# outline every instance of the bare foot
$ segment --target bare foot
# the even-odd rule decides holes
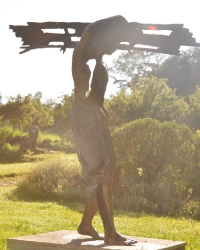
[[[103,237],[98,234],[98,233],[92,226],[87,228],[82,226],[81,224],[80,224],[77,231],[78,231],[79,234],[84,235],[91,236],[93,239],[98,240],[102,240],[105,238]]]
[[[121,235],[116,232],[115,233],[114,235],[105,236],[104,241],[106,244],[111,245],[120,245],[129,246],[134,244],[138,242],[137,241],[130,238],[125,237]]]

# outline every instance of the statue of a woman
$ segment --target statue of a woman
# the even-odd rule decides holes
[[[121,16],[116,16],[106,19],[100,20],[89,25],[85,29],[79,42],[75,48],[73,53],[72,64],[72,73],[75,87],[74,92],[74,100],[71,115],[72,128],[77,149],[77,154],[83,170],[88,174],[92,176],[96,179],[97,183],[87,198],[83,215],[82,220],[78,228],[78,233],[91,236],[95,239],[102,239],[92,225],[92,220],[98,209],[104,226],[104,241],[106,244],[121,245],[130,245],[137,242],[125,237],[116,232],[113,220],[112,193],[112,185],[115,168],[115,154],[107,122],[107,112],[103,105],[106,88],[108,80],[108,73],[105,64],[101,61],[104,54],[110,55],[115,51],[110,48],[96,49],[92,46],[102,41],[96,41],[104,27],[117,27],[117,25],[124,25],[128,22]],[[91,82],[91,90],[87,98],[86,94],[89,89],[89,82],[91,74],[87,61],[91,59],[95,59],[96,63]],[[110,41],[105,36],[101,40]]]

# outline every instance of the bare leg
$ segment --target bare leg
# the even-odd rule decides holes
[[[78,228],[78,233],[83,235],[87,235],[90,236],[96,240],[103,239],[93,227],[92,225],[92,221],[95,215],[98,210],[98,206],[96,196],[97,184],[91,191],[86,201],[86,202],[83,215],[82,220]]]
[[[112,195],[112,191],[111,186],[102,184],[99,183],[97,187],[97,202],[99,207],[99,211],[103,222],[105,235],[104,240],[106,244],[119,245],[131,245],[137,242],[135,240],[128,238],[125,237],[116,232],[113,220],[113,214]]]

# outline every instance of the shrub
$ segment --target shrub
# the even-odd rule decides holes
[[[197,202],[193,200],[191,200],[186,203],[185,204],[181,209],[180,212],[180,214],[188,218],[198,218],[199,220],[200,216],[200,202]]]
[[[1,127],[0,130],[0,143],[1,145],[1,141],[5,141],[15,138],[19,136],[23,136],[27,134],[28,133],[23,133],[18,130],[13,130],[13,128],[8,126],[4,126],[6,127]]]
[[[55,200],[74,201],[81,202],[85,201],[86,196],[88,193],[93,183],[89,179],[89,177],[81,173],[81,169],[77,161],[71,160],[65,161],[61,158],[60,160],[48,161],[38,163],[38,166],[30,173],[26,177],[20,184],[15,191],[16,195],[20,198],[27,199],[31,199],[39,200],[37,199],[48,200]]]
[[[4,143],[0,149],[0,163],[7,163],[18,162],[22,161],[25,153],[26,153],[26,149],[25,149],[19,145],[14,145],[12,146],[8,143]]]
[[[38,143],[39,143],[45,140],[48,141],[53,141],[51,142],[56,141],[60,141],[62,140],[60,136],[53,134],[42,132],[40,130],[38,137]]]
[[[44,147],[48,147],[49,149],[54,150],[63,151],[67,153],[75,153],[75,148],[73,142],[69,141],[68,142],[64,136],[63,138],[59,136],[54,134],[44,133],[40,132],[38,138],[38,146]]]
[[[116,199],[116,204],[123,203],[131,210],[150,212],[154,212],[162,214],[177,214],[187,201],[188,191],[193,189],[192,179],[194,175],[194,135],[187,126],[181,125],[174,122],[165,122],[161,123],[154,119],[146,118],[129,123],[120,128],[116,129],[113,133],[113,137],[117,160],[117,167],[119,170],[124,188]]]
[[[200,130],[197,130],[195,134],[194,147],[194,160],[193,164],[192,175],[188,178],[190,178],[190,183],[192,183],[193,193],[193,197],[198,197],[200,201]]]

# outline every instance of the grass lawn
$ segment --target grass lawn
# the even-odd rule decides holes
[[[6,239],[8,238],[20,236],[47,232],[61,230],[76,230],[81,218],[84,205],[75,203],[49,202],[36,202],[18,201],[10,192],[15,189],[18,181],[22,178],[24,174],[34,168],[35,162],[30,163],[10,164],[0,164],[0,250],[6,250]],[[147,237],[178,240],[187,242],[186,250],[196,250],[200,249],[200,222],[192,220],[181,218],[158,217],[150,215],[129,213],[122,211],[115,211],[115,224],[118,231],[123,234],[128,235],[135,235],[143,237]],[[55,159],[57,157],[63,157],[67,159],[76,157],[73,155],[58,154],[54,155],[48,155],[40,156],[40,160],[44,160],[51,157]],[[94,226],[98,231],[103,233],[103,229],[100,217],[97,215],[94,220]]]

